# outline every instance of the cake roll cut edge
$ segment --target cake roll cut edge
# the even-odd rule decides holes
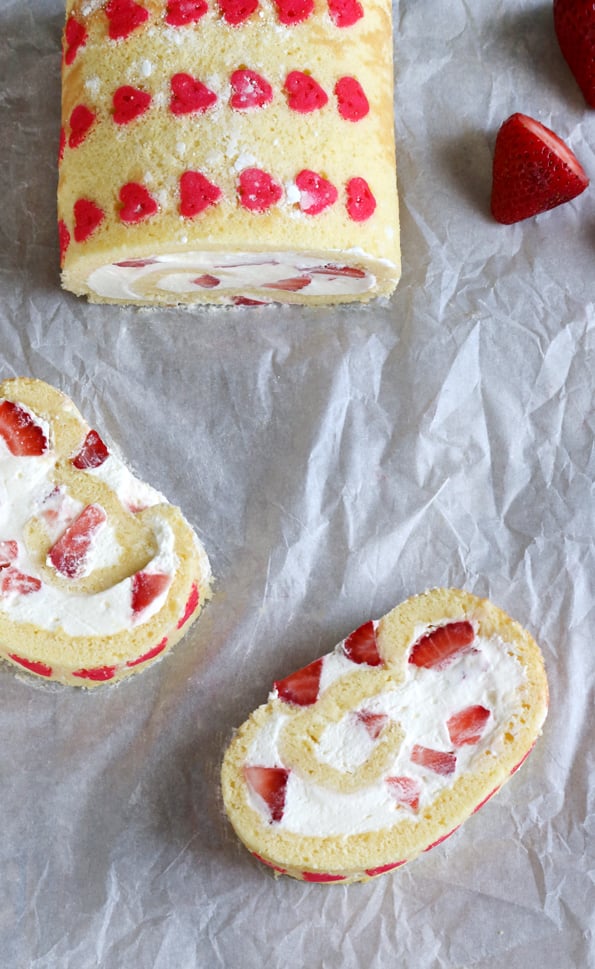
[[[548,708],[548,687],[541,651],[530,634],[490,601],[456,589],[434,589],[406,600],[379,621],[366,623],[328,655],[276,684],[268,700],[236,732],[225,753],[221,773],[223,806],[238,837],[255,857],[276,872],[302,880],[332,884],[364,881],[400,867],[443,841],[501,788],[524,761],[539,736]],[[393,720],[386,712],[404,684],[407,690],[423,689],[431,689],[432,704],[442,711],[446,722],[423,726],[423,720],[397,705]],[[464,676],[491,674],[497,663],[490,701],[461,703]],[[431,746],[407,741],[418,729],[445,730],[448,719],[447,742]],[[472,637],[439,662],[450,635],[454,640],[472,626]],[[330,763],[325,735],[343,744],[339,767]],[[367,759],[357,762],[353,715],[358,721],[357,745],[367,733]],[[492,722],[491,706],[504,712],[505,723]],[[376,810],[389,823],[368,822]],[[351,733],[337,734],[340,724],[346,722]],[[272,772],[254,765],[260,759]]]
[[[367,300],[393,293],[401,274],[394,129],[391,6],[386,0],[353,3],[362,16],[352,26],[337,27],[329,16],[326,1],[317,0],[304,22],[280,26],[274,6],[263,2],[247,21],[230,28],[216,2],[204,3],[204,16],[177,26],[167,22],[172,5],[152,0],[137,4],[139,19],[116,39],[110,33],[118,4],[73,2],[67,4],[62,71],[62,120],[58,193],[58,221],[63,288],[95,302],[153,305],[300,303],[315,305]],[[254,75],[271,89],[270,102],[254,107],[234,107],[239,74]],[[287,83],[295,76],[323,91],[324,103],[304,110],[294,104]],[[214,102],[193,110],[182,101],[195,96],[199,88],[208,90]],[[344,110],[358,110],[357,97],[364,98],[366,113],[349,117]],[[259,81],[243,79],[241,90],[254,93]]]
[[[154,488],[138,479],[86,421],[67,395],[40,380],[16,378],[0,383],[0,448],[5,487],[15,509],[0,540],[0,658],[20,671],[42,680],[86,688],[121,681],[162,659],[186,633],[211,595],[212,573],[206,550],[181,512]]]

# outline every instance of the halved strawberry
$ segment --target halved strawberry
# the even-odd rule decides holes
[[[468,651],[472,644],[475,636],[472,624],[467,621],[457,621],[440,626],[423,636],[413,645],[408,662],[418,667],[440,669],[444,668],[461,653]]]
[[[479,742],[490,716],[490,710],[481,705],[473,705],[465,708],[450,717],[447,722],[447,727],[450,739],[454,746],[473,745]]]
[[[347,657],[355,663],[376,666],[382,665],[383,661],[378,651],[375,627],[373,621],[370,620],[351,633],[343,643],[343,651]]]
[[[101,438],[96,430],[90,430],[87,435],[83,444],[79,451],[71,460],[72,465],[80,470],[93,468],[101,466],[105,462],[109,456],[109,450]]]
[[[159,596],[164,592],[170,581],[170,576],[164,573],[151,573],[142,571],[135,574],[132,581],[131,604],[133,615],[137,615],[145,609]]]
[[[388,722],[389,718],[386,714],[378,714],[368,710],[363,709],[356,712],[356,719],[364,725],[371,739],[376,740],[378,739],[382,731]]]
[[[591,107],[595,107],[595,7],[592,0],[554,0],[553,5],[554,26],[561,51],[571,70],[587,102]]]
[[[515,113],[502,124],[496,139],[493,163],[491,203],[492,214],[497,221],[504,224],[514,223],[546,211],[573,199],[587,188],[589,181],[582,167],[573,153],[555,133],[537,121],[521,113]]]
[[[316,660],[285,678],[274,682],[273,686],[281,700],[301,706],[306,706],[315,703],[318,697],[323,663],[323,658]]]
[[[242,68],[232,72],[230,79],[231,89],[230,106],[236,110],[244,110],[262,107],[273,100],[273,89],[269,82],[261,75],[254,71],[246,68]]]
[[[8,566],[0,570],[0,594],[5,595],[28,595],[40,590],[42,586],[41,582],[38,578],[25,574],[13,566]]]
[[[419,745],[414,745],[411,754],[411,761],[432,771],[441,775],[447,776],[455,772],[456,766],[456,753],[449,751],[439,751]]]
[[[4,399],[0,404],[0,435],[4,440],[11,454],[15,456],[42,456],[48,449],[48,441],[42,427],[36,423],[31,414],[19,404]]]
[[[285,807],[285,799],[289,770],[280,767],[244,766],[244,774],[247,784],[255,794],[263,800],[267,807],[271,822],[278,822],[282,819]]]
[[[419,806],[419,798],[421,791],[421,782],[416,778],[402,775],[387,777],[386,781],[392,796],[394,796],[398,803],[405,805],[416,811]]]
[[[83,574],[85,566],[85,560],[94,539],[97,533],[107,520],[107,514],[101,506],[94,504],[86,506],[83,510],[62,534],[58,540],[49,551],[48,556],[50,562],[57,571],[68,578],[76,578]]]

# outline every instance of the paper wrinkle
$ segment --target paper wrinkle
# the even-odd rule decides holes
[[[55,203],[62,0],[5,0],[0,12],[2,236],[0,242],[0,379],[22,375],[43,378],[66,392],[137,474],[182,507],[208,549],[216,578],[214,599],[171,656],[128,683],[91,694],[39,685],[2,667],[0,961],[3,969],[262,969],[362,969],[527,969],[593,969],[594,703],[593,596],[594,360],[593,231],[588,192],[564,207],[512,227],[497,226],[489,214],[492,151],[498,126],[514,109],[527,112],[559,133],[595,179],[595,124],[557,48],[548,7],[533,0],[437,4],[400,0],[394,5],[396,121],[404,275],[392,301],[338,309],[134,310],[89,305],[59,290]],[[529,629],[543,646],[552,699],[542,738],[518,775],[453,837],[406,868],[365,885],[331,888],[276,879],[238,844],[223,815],[218,777],[222,751],[234,730],[267,695],[273,681],[326,653],[361,622],[380,616],[409,594],[448,583],[491,598]]]

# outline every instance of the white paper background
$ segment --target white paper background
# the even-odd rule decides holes
[[[595,216],[593,189],[563,208],[511,228],[493,224],[488,211],[493,143],[499,123],[516,109],[532,114],[568,141],[595,182],[595,113],[588,110],[556,46],[549,5],[532,1],[401,0],[395,4],[396,104],[404,276],[390,304],[317,311],[296,308],[142,312],[89,306],[58,289],[55,198],[62,4],[57,0],[2,0],[0,7],[0,378],[29,374],[58,385],[128,458],[135,471],[181,505],[207,546],[218,580],[214,600],[171,658],[123,686],[92,693],[38,687],[1,668],[0,966],[4,969],[251,969],[270,967],[453,969],[582,969],[593,966],[593,867],[593,355]],[[521,773],[453,838],[406,869],[366,885],[331,888],[275,879],[237,843],[222,814],[218,788],[219,759],[232,730],[265,698],[270,682],[327,651],[356,625],[387,610],[404,597],[434,584],[453,584],[490,597],[533,631],[543,647],[551,684],[551,708],[542,739]]]

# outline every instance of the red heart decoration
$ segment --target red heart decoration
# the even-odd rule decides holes
[[[281,185],[273,179],[271,175],[257,168],[245,169],[239,176],[238,189],[240,204],[249,211],[264,212],[280,200],[283,193]]]
[[[371,217],[376,207],[376,200],[370,189],[366,180],[361,177],[354,177],[348,181],[346,187],[347,197],[346,206],[349,217],[354,221],[359,222],[365,221]]]
[[[114,122],[118,124],[128,124],[147,111],[152,101],[151,95],[141,90],[128,85],[120,86],[114,93],[113,98],[113,114]]]
[[[72,14],[67,20],[64,33],[64,63],[68,66],[72,64],[76,57],[78,52],[86,43],[88,36],[86,29]]]
[[[353,26],[356,22],[364,16],[363,6],[356,0],[328,0],[329,14],[333,22],[337,27],[342,28]]]
[[[86,105],[81,104],[75,107],[72,112],[70,118],[70,134],[68,142],[70,148],[77,148],[85,139],[96,118],[95,113],[90,110]]]
[[[197,21],[202,18],[208,9],[207,3],[203,0],[170,0],[166,5],[166,10],[165,21],[171,26],[179,27],[188,25]]]
[[[232,26],[236,26],[248,19],[257,8],[259,4],[259,0],[218,0],[219,9],[224,20]]]
[[[230,78],[232,93],[230,100],[230,105],[233,109],[242,110],[261,107],[271,101],[273,97],[273,89],[269,82],[261,75],[250,69],[238,69],[232,73]]]
[[[170,111],[177,116],[197,112],[204,112],[217,101],[217,95],[199,80],[186,73],[178,73],[171,77],[171,88]]]
[[[180,177],[180,214],[185,217],[193,217],[200,214],[210,206],[216,204],[221,197],[222,193],[220,188],[205,177],[201,172],[193,171],[187,171]]]
[[[285,25],[293,25],[304,21],[311,15],[314,9],[314,0],[274,0],[279,21]]]
[[[151,195],[144,185],[132,182],[126,184],[120,189],[119,198],[122,205],[119,215],[122,222],[131,224],[141,222],[153,215],[158,211],[158,205],[155,199]]]
[[[295,181],[300,193],[300,210],[309,215],[316,215],[336,202],[338,195],[336,187],[318,173],[304,169],[297,174]]]
[[[368,114],[369,110],[369,102],[361,85],[355,78],[348,76],[344,76],[337,81],[334,88],[334,93],[337,99],[338,105],[338,112],[343,119],[355,122],[360,120]]]
[[[105,8],[105,12],[109,22],[108,32],[110,39],[115,40],[124,39],[148,20],[149,16],[148,10],[133,0],[109,0]]]
[[[324,107],[328,101],[328,96],[321,86],[309,74],[299,71],[291,71],[285,81],[284,90],[286,94],[289,107],[294,110],[304,114]]]
[[[90,199],[82,198],[76,201],[74,205],[74,216],[75,220],[74,231],[74,237],[77,242],[81,242],[86,241],[104,220],[105,214],[101,208]]]

